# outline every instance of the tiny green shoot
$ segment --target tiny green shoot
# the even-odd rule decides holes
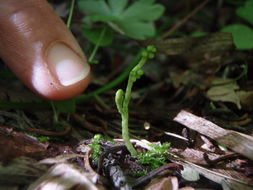
[[[131,97],[131,93],[134,82],[141,77],[144,73],[143,69],[142,68],[148,59],[150,59],[154,58],[154,53],[156,52],[156,48],[153,46],[149,46],[145,49],[144,49],[141,55],[141,58],[139,62],[131,71],[129,75],[128,81],[125,94],[124,95],[124,90],[120,89],[116,92],[115,99],[116,104],[118,111],[121,115],[122,121],[122,136],[128,150],[131,154],[133,156],[137,156],[137,153],[130,141],[129,133],[128,128],[128,122],[129,116],[128,111],[128,107]]]

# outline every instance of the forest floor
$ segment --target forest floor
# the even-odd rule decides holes
[[[248,24],[236,14],[236,10],[246,6],[246,1],[223,0],[219,1],[162,1],[156,1],[166,7],[165,13],[157,22],[157,37],[149,40],[133,40],[121,35],[113,34],[113,42],[106,46],[99,47],[94,59],[99,64],[92,64],[92,80],[84,94],[72,100],[57,102],[45,101],[33,94],[16,79],[5,66],[1,63],[0,96],[0,189],[95,189],[143,189],[147,190],[178,189],[184,190],[199,189],[238,189],[249,190],[253,188],[253,75],[251,71],[253,66],[252,46],[237,44],[233,40],[231,33],[221,33],[223,29],[233,23]],[[138,50],[148,45],[154,45],[157,50],[155,58],[148,61],[143,68],[144,75],[134,83],[129,104],[129,129],[131,141],[138,153],[148,153],[154,146],[158,146],[157,152],[150,153],[147,158],[149,162],[158,163],[156,166],[139,162],[137,157],[130,155],[125,146],[122,137],[121,117],[117,109],[114,98],[117,89],[125,89],[127,85],[127,78],[131,69],[139,61]],[[75,8],[71,29],[87,55],[92,54],[92,38],[87,39],[88,34],[83,34],[82,23],[83,14]],[[50,1],[63,18],[67,17],[69,4],[64,1]]]

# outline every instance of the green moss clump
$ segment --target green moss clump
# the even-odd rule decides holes
[[[37,140],[40,142],[46,142],[52,140],[52,138],[48,136],[39,136],[41,137],[37,137]]]
[[[101,134],[98,134],[94,135],[94,136],[92,140],[92,143],[88,145],[91,149],[92,151],[92,152],[91,156],[94,161],[98,161],[99,159],[100,152],[101,148],[101,145],[99,143],[103,138]]]
[[[104,136],[100,134],[96,134],[96,136],[95,134],[92,140],[92,143],[88,145],[91,149],[92,150],[92,154],[91,156],[93,160],[94,161],[98,161],[99,159],[100,154],[101,150],[100,140],[101,141],[109,141],[113,143],[116,143],[111,138]]]
[[[162,165],[166,164],[166,158],[169,153],[167,151],[170,146],[170,143],[166,143],[162,144],[158,144],[160,145],[153,144],[149,145],[153,148],[152,149],[146,152],[140,153],[137,154],[137,159],[140,164],[147,165],[149,166],[151,170],[153,170],[161,166]]]
[[[147,174],[149,172],[147,170],[143,170],[141,171],[136,171],[131,173],[132,176],[135,177],[139,177]]]

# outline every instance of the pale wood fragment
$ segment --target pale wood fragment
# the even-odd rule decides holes
[[[182,110],[174,119],[174,121],[176,121],[184,125],[189,128],[194,130],[220,143],[225,145],[228,148],[252,160],[253,160],[253,137],[248,135],[233,131],[224,129],[213,123],[203,118],[197,116],[186,111]]]

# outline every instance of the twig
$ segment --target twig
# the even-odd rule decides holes
[[[41,135],[52,136],[65,136],[70,133],[70,132],[72,128],[72,126],[64,122],[63,125],[65,126],[65,130],[61,132],[50,131],[41,129],[33,128],[24,129],[26,130],[26,131],[34,133]]]
[[[135,181],[132,185],[133,188],[135,188],[139,186],[144,184],[160,173],[166,170],[172,169],[170,170],[176,170],[178,171],[182,169],[182,168],[179,164],[173,163],[169,163],[167,164],[166,164],[156,169],[141,177],[136,180]]]
[[[94,117],[88,118],[93,122],[87,121],[89,120],[85,118],[80,116],[81,115],[76,114],[72,114],[74,120],[81,124],[82,127],[90,131],[97,133],[104,133],[106,132],[107,124],[102,120],[98,118]]]
[[[161,39],[167,38],[170,35],[176,30],[184,24],[193,16],[207,4],[209,0],[206,0],[198,6],[191,12],[183,18],[178,22],[164,34],[162,35]]]
[[[205,155],[203,155],[206,162],[210,165],[215,165],[219,163],[220,162],[230,159],[238,157],[238,154],[237,153],[233,153],[227,154],[218,158],[213,160],[209,159],[208,155],[205,153],[203,154]]]

